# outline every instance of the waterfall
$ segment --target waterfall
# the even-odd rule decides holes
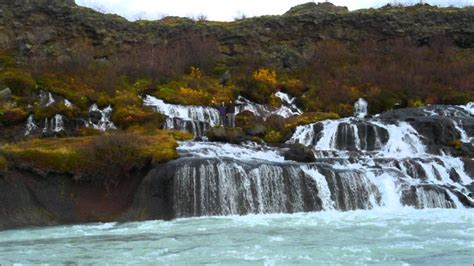
[[[73,105],[68,99],[64,99],[64,105],[68,108],[72,108],[73,106]]]
[[[28,116],[25,128],[26,127],[25,131],[24,136],[27,136],[31,134],[34,130],[38,129],[38,126],[35,124],[33,115],[29,115],[29,118]]]
[[[63,116],[58,114],[56,114],[52,120],[53,126],[52,124],[52,128],[51,126],[53,132],[59,132],[64,130],[64,125]]]
[[[222,124],[219,113],[216,108],[199,106],[191,106],[168,104],[163,101],[152,96],[147,95],[144,100],[144,106],[152,106],[156,111],[161,113],[166,116],[165,129],[173,129],[190,132],[196,137],[204,136],[206,131],[211,127]]]
[[[156,111],[161,113],[171,118],[179,118],[186,121],[198,121],[202,122],[207,123],[212,127],[220,124],[220,117],[218,111],[214,108],[210,107],[196,106],[188,106],[180,105],[168,104],[163,101],[152,96],[147,95],[144,100],[144,105],[154,107]]]
[[[324,121],[297,127],[287,144],[300,143],[311,147],[317,159],[315,163],[301,163],[285,160],[283,155],[288,149],[284,147],[271,147],[250,143],[238,145],[206,142],[181,142],[178,151],[182,158],[167,165],[162,174],[173,180],[173,206],[178,217],[259,213],[299,212],[329,210],[350,210],[380,208],[395,210],[408,206],[416,208],[461,208],[474,206],[472,168],[466,159],[447,155],[431,154],[425,144],[426,138],[415,129],[416,116],[429,117],[429,121],[446,120],[446,116],[456,122],[457,118],[468,119],[470,115],[458,106],[448,107],[433,106],[414,110],[411,123],[398,119],[385,119],[383,115],[365,119],[351,118]],[[464,124],[458,123],[458,127],[452,127],[453,133],[459,132]],[[472,132],[464,130],[465,138],[472,138]],[[434,111],[436,115],[428,114],[426,110]]]
[[[256,116],[265,119],[272,115],[278,115],[282,117],[286,118],[297,115],[301,115],[302,111],[293,103],[294,99],[291,100],[288,95],[280,92],[275,94],[275,96],[283,100],[283,105],[277,108],[265,105],[255,103],[245,98],[246,97],[239,96],[236,102],[238,107],[236,112],[239,113],[246,111],[252,112]]]
[[[110,105],[103,109],[98,108],[97,104],[92,104],[90,108],[89,109],[89,115],[90,117],[87,126],[101,131],[105,131],[109,129],[116,129],[116,127],[112,121],[111,120],[110,121],[113,110],[111,106]]]
[[[468,137],[468,135],[467,133],[462,126],[462,121],[458,122],[454,120],[452,120],[453,125],[459,133],[461,138],[460,141],[465,142],[463,143],[468,143],[473,141],[473,138]]]
[[[359,98],[358,101],[355,102],[354,107],[354,117],[359,118],[365,118],[368,114],[368,105],[367,101],[362,98]]]
[[[41,89],[39,97],[40,99],[40,104],[43,106],[47,107],[55,103],[55,99],[53,97],[52,93],[43,91]]]

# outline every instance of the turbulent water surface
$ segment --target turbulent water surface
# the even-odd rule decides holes
[[[472,265],[474,261],[474,211],[466,209],[435,209],[417,210],[409,208],[402,208],[397,210],[379,209],[367,211],[305,213],[195,218],[174,220],[170,222],[162,221],[152,221],[120,224],[116,223],[81,225],[15,230],[0,232],[0,264],[5,265],[16,263],[78,263],[82,264],[97,263],[177,263],[181,264],[194,263],[219,264],[251,263],[256,264],[287,264],[291,263],[312,264],[356,263],[403,264]]]

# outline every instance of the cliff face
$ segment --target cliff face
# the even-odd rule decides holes
[[[198,22],[183,18],[168,18],[158,21],[147,21],[129,22],[118,16],[100,14],[92,10],[78,6],[71,1],[60,1],[30,0],[10,1],[2,0],[0,16],[0,47],[16,49],[26,56],[33,54],[52,57],[59,57],[83,46],[94,48],[94,58],[108,58],[121,53],[127,53],[145,43],[155,44],[184,41],[190,34],[203,38],[212,38],[217,40],[220,52],[231,62],[256,55],[278,68],[295,68],[301,58],[308,57],[317,41],[332,39],[347,42],[360,42],[368,40],[383,41],[393,38],[406,38],[421,45],[429,43],[432,38],[442,36],[453,40],[459,47],[468,48],[474,47],[474,9],[438,8],[427,6],[403,7],[389,7],[349,12],[345,9],[328,4],[308,4],[293,8],[282,16],[268,16],[245,19],[227,23],[200,21]]]

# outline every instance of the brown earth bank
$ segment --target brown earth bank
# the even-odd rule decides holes
[[[50,173],[45,175],[38,174],[26,169],[14,169],[0,177],[0,219],[0,229],[6,229],[18,227],[54,225],[62,224],[135,220],[150,218],[156,218],[140,213],[128,214],[132,202],[136,194],[137,189],[146,173],[138,172],[117,184],[108,188],[101,184],[77,183],[68,176]]]

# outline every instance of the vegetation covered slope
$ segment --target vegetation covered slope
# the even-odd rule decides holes
[[[334,113],[340,116],[351,115],[353,102],[360,97],[367,98],[372,113],[391,109],[397,104],[403,106],[416,106],[426,104],[463,104],[474,99],[474,11],[473,7],[459,8],[439,8],[426,5],[404,6],[388,6],[378,9],[351,11],[328,3],[320,4],[310,3],[293,8],[282,16],[267,16],[243,19],[229,22],[196,21],[185,18],[168,17],[158,21],[143,21],[131,22],[114,15],[106,15],[78,6],[71,0],[28,0],[10,1],[2,0],[0,16],[0,92],[5,88],[11,89],[11,96],[0,98],[0,143],[11,141],[31,113],[40,119],[59,113],[70,118],[80,117],[87,113],[90,105],[95,102],[100,106],[113,105],[113,122],[123,131],[154,131],[163,121],[161,116],[142,106],[141,95],[150,94],[172,103],[206,105],[235,98],[242,95],[254,101],[276,106],[280,104],[279,99],[271,96],[279,90],[297,97],[297,103],[306,113]],[[43,107],[36,102],[41,91],[51,92],[72,102],[75,108],[66,108],[59,104]],[[272,139],[276,143],[288,132],[286,127]],[[10,152],[18,151],[10,147]]]

